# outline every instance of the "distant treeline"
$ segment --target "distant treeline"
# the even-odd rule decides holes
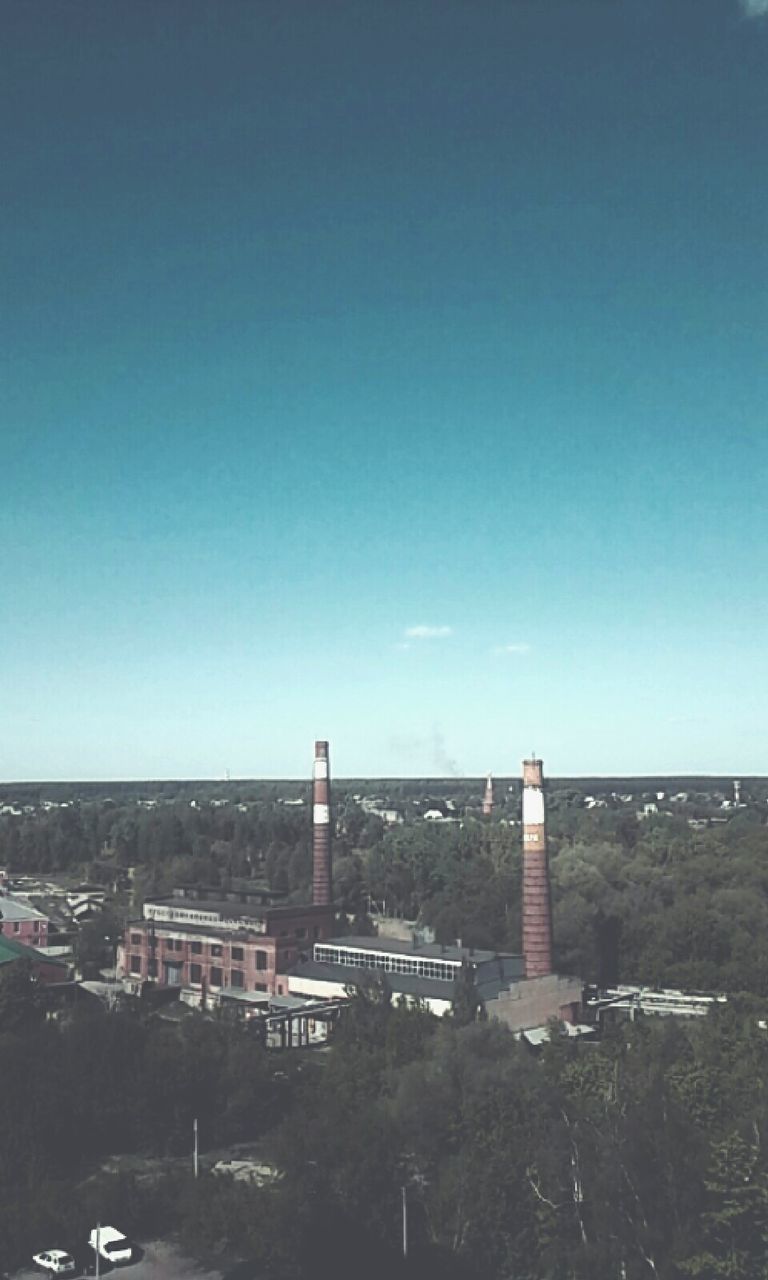
[[[307,777],[287,779],[165,780],[90,782],[0,782],[0,804],[35,805],[45,803],[155,800],[160,801],[222,799],[231,803],[248,802],[272,802],[310,796],[309,770]],[[733,790],[733,775],[549,777],[546,785],[550,791],[572,790],[581,795],[631,794],[635,797],[663,790],[667,795],[685,791],[705,794],[719,791],[731,797]],[[412,800],[427,797],[453,799],[481,804],[485,781],[483,777],[339,778],[332,784],[344,795],[378,796],[390,799]],[[768,796],[768,776],[748,775],[740,777],[743,798],[764,802]],[[510,789],[519,793],[521,786],[520,775],[493,776],[497,802],[501,802]]]

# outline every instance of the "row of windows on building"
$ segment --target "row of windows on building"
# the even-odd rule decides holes
[[[203,942],[198,940],[189,941],[179,938],[158,939],[167,950],[183,950],[184,946],[188,943],[191,954],[203,954],[204,946]],[[209,949],[212,956],[223,956],[223,944],[210,944]],[[232,944],[231,953],[233,959],[243,960],[243,948]],[[133,932],[130,936],[131,945],[136,946],[141,945],[144,934]],[[302,940],[307,938],[308,932],[307,928],[296,928],[294,935],[296,939]],[[315,926],[313,931],[315,939],[319,936],[319,929]],[[280,937],[288,937],[288,931],[282,931]]]
[[[19,933],[21,930],[21,924],[18,920],[11,923],[13,933]],[[40,930],[40,921],[32,921],[32,929],[34,933],[38,933]]]
[[[224,972],[222,968],[217,966],[210,966],[207,973],[207,983],[212,988],[222,988],[224,984]],[[228,985],[231,989],[245,990],[245,976],[243,970],[230,970]],[[189,967],[189,983],[193,986],[202,986],[203,978],[203,966],[197,963],[191,963]],[[129,958],[129,968],[132,975],[142,975],[142,956],[132,954]],[[148,977],[155,979],[158,975],[158,961],[150,959],[147,966]],[[257,982],[253,984],[253,990],[267,992],[269,987],[266,983]],[[179,972],[172,976],[181,979],[180,965]]]
[[[314,957],[317,961],[352,966],[359,968],[376,969],[394,973],[407,974],[450,981],[455,980],[459,966],[451,963],[411,956],[395,956],[381,953],[326,946],[319,944],[314,948]]]
[[[176,938],[159,938],[156,943],[166,951],[183,951],[187,944],[191,954],[202,955],[204,950],[204,944],[199,941],[192,941],[188,945],[184,939]],[[231,959],[235,961],[244,961],[244,948],[237,946],[231,946]],[[208,949],[212,957],[224,957],[224,947],[220,944],[211,944]],[[132,933],[130,937],[131,945],[141,946],[143,934]],[[257,956],[268,954],[264,952],[256,952]]]
[[[163,950],[170,953],[183,952],[186,944],[182,939],[159,939],[158,942]],[[258,949],[254,952],[255,958],[255,967],[260,970],[269,969],[270,952]],[[245,962],[245,949],[234,945],[230,950],[231,962]],[[211,958],[224,958],[224,947],[213,943],[209,948]],[[192,942],[189,947],[191,955],[203,955],[203,944],[199,942]],[[141,934],[131,934],[131,946],[141,946],[143,940]]]

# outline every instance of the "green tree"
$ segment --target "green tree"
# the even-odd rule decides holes
[[[713,1144],[709,1174],[705,1181],[708,1200],[701,1220],[702,1248],[681,1263],[682,1269],[689,1274],[707,1280],[726,1277],[730,1280],[763,1280],[768,1274],[768,1179],[756,1145],[748,1142],[736,1132]]]
[[[0,969],[0,1032],[18,1032],[42,1020],[43,1012],[40,989],[34,976],[31,963],[23,958],[4,965]]]
[[[476,985],[474,967],[463,960],[454,982],[450,1017],[457,1026],[467,1026],[484,1018],[485,1010],[483,1002]]]

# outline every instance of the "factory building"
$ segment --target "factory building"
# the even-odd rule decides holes
[[[449,1011],[452,1003],[454,986],[463,964],[472,968],[477,989],[484,1002],[491,1000],[511,982],[519,981],[523,975],[522,957],[463,947],[459,944],[448,946],[435,943],[409,942],[385,936],[371,937],[334,937],[314,945],[311,959],[298,963],[286,977],[289,994],[331,999],[342,997],[371,976],[383,975],[395,999],[403,998],[408,1002],[420,1000],[434,1013],[441,1015]]]
[[[545,1025],[553,1017],[570,1024],[578,1021],[583,987],[579,979],[551,975],[530,979],[525,977],[525,962],[522,956],[464,947],[459,943],[452,946],[382,937],[338,937],[314,944],[311,959],[299,962],[284,978],[289,994],[314,999],[343,999],[352,989],[377,975],[384,976],[394,1000],[419,1001],[439,1017],[451,1011],[455,983],[463,965],[471,968],[475,986],[489,1017],[502,1021],[514,1031]]]
[[[316,741],[312,777],[312,902],[304,905],[284,904],[276,894],[247,885],[229,890],[181,886],[169,896],[147,899],[141,919],[129,923],[118,949],[117,974],[138,992],[144,982],[183,989],[185,1002],[205,1004],[211,1000],[258,1001],[260,995],[305,1001],[343,1001],[358,986],[377,974],[384,976],[394,998],[422,1002],[438,1016],[451,1010],[456,978],[468,966],[487,1013],[516,1031],[545,1025],[553,1017],[570,1024],[578,1021],[582,992],[580,980],[553,974],[552,935],[542,764],[536,757],[523,762],[523,955],[516,955],[429,942],[417,937],[335,937],[332,878],[329,748],[327,741]],[[490,815],[493,802],[492,780],[489,774],[483,811]]]
[[[166,987],[187,987],[217,991],[224,988],[282,994],[277,978],[317,941],[331,935],[333,923],[333,908],[324,907],[265,904],[262,893],[241,892],[234,901],[215,890],[193,890],[180,888],[170,896],[146,900],[142,919],[129,923],[117,951],[117,976],[137,984],[147,981]]]
[[[137,991],[145,981],[161,987],[190,988],[201,993],[226,991],[267,993],[273,995],[287,994],[287,982],[282,976],[301,958],[310,955],[313,944],[332,935],[334,920],[332,897],[329,756],[327,741],[316,742],[313,775],[313,903],[302,905],[284,904],[275,893],[246,885],[234,890],[180,886],[170,896],[151,898],[144,903],[142,918],[129,922],[117,950],[116,975]]]

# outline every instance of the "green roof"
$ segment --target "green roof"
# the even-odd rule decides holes
[[[43,963],[56,965],[66,968],[66,964],[58,958],[49,957],[34,948],[25,945],[0,933],[0,965],[20,959],[26,959],[34,963]]]

